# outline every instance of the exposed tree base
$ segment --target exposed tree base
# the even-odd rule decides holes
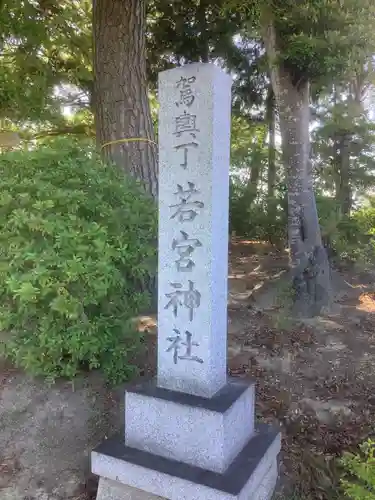
[[[311,317],[319,315],[324,308],[328,308],[331,304],[332,300],[331,275],[331,271],[326,250],[323,246],[315,246],[312,251],[301,256],[299,265],[292,270],[292,279],[293,301],[292,312],[294,316],[305,317]]]

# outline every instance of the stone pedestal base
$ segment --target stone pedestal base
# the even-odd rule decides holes
[[[158,387],[155,380],[137,385],[128,389],[125,395],[125,444],[130,447],[216,472],[224,472],[233,460],[248,442],[254,433],[255,395],[254,384],[235,379],[229,379],[227,384],[211,398],[205,398]]]
[[[280,450],[280,433],[265,426],[259,426],[253,437],[224,473],[217,473],[172,460],[128,447],[123,444],[121,435],[110,439],[100,445],[92,453],[92,471],[101,477],[101,483],[98,494],[97,500],[123,500],[128,499],[141,500],[154,499],[159,497],[170,500],[269,500],[272,496],[278,476],[277,456]],[[110,479],[116,483],[102,482],[102,478]],[[137,490],[150,494],[143,497]],[[118,491],[122,495],[117,499]]]
[[[99,500],[161,500],[162,498],[132,487],[124,485],[120,483],[101,477],[99,481],[99,485],[98,489],[97,498]]]
[[[125,435],[119,435],[105,441],[92,452],[92,472],[100,477],[97,500],[143,500],[160,498],[171,500],[269,500],[272,496],[278,476],[277,458],[281,444],[280,433],[264,425],[254,426],[254,384],[231,379],[226,386],[210,399],[160,388],[152,381],[127,389],[125,400]]]

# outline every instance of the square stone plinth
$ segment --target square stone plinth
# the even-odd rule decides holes
[[[280,432],[263,425],[259,425],[253,437],[224,473],[217,473],[138,450],[124,445],[122,435],[109,439],[97,447],[92,453],[92,472],[103,478],[113,480],[116,484],[116,488],[124,488],[124,498],[133,498],[125,495],[129,487],[136,489],[133,493],[140,494],[136,490],[140,490],[155,496],[171,500],[269,500],[272,496],[278,476],[277,457],[280,450]],[[103,500],[112,499],[108,492],[108,488],[104,488],[108,497],[98,495],[97,500]],[[135,500],[143,497],[133,496]],[[113,500],[118,500],[114,495]],[[146,498],[155,498],[151,496]]]
[[[157,387],[156,381],[143,383],[127,390],[125,396],[125,445],[160,456],[183,462],[217,472],[224,472],[233,460],[243,448],[254,433],[254,384],[231,378],[226,386],[211,398],[205,398]]]
[[[128,486],[118,482],[107,479],[102,477],[99,481],[97,496],[97,500],[163,500],[162,497],[156,496],[138,489]]]

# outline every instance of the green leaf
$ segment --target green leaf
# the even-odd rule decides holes
[[[14,293],[15,297],[19,298],[21,302],[36,302],[39,292],[39,290],[33,286],[31,282],[25,282],[27,283],[22,283],[21,287],[17,289],[16,289]]]

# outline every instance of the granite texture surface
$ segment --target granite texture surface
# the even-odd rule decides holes
[[[147,492],[137,489],[113,480],[103,478],[100,478],[96,500],[163,500],[164,497],[157,496]],[[239,500],[269,500],[272,498],[278,476],[278,470],[276,460],[268,469],[256,491],[251,491],[245,490]],[[187,498],[190,500],[201,500],[201,498],[196,496],[190,496],[186,497],[181,497],[182,499]],[[208,499],[221,498],[213,495],[217,493],[213,492],[212,496],[205,498]],[[233,499],[237,497],[232,496],[227,498]]]
[[[248,388],[254,382],[248,379],[244,380],[233,377],[227,377],[225,385],[210,398],[193,395],[186,393],[158,387],[156,378],[136,383],[127,384],[125,388],[128,393],[134,393],[146,396],[173,402],[183,405],[206,409],[211,411],[223,413],[228,410],[235,402]]]
[[[256,489],[252,491],[246,487],[244,490],[242,496],[239,500],[270,500],[272,497],[274,492],[278,477],[278,465],[277,460],[274,460],[263,477],[259,485]]]
[[[130,447],[213,471],[224,472],[229,465],[250,439],[254,431],[254,399],[255,391],[254,384],[237,383],[232,382],[233,391],[237,396],[229,408],[222,404],[223,411],[215,411],[205,408],[203,404],[196,406],[179,403],[180,397],[178,392],[172,391],[176,396],[176,403],[171,396],[169,399],[152,397],[140,392],[125,392],[125,444]],[[227,387],[222,399],[229,399],[230,391]],[[207,400],[206,406],[216,407],[211,401]],[[220,408],[220,396],[217,396],[216,406]],[[194,401],[198,397],[190,396]]]
[[[268,492],[272,490],[276,481],[277,473],[276,459],[280,449],[280,434],[276,431],[264,426],[259,426],[256,433],[249,443],[223,474],[217,473],[154,455],[124,446],[120,436],[106,441],[92,452],[92,471],[99,476],[145,491],[154,495],[173,500],[224,500],[267,499]]]
[[[104,478],[100,478],[97,495],[97,500],[162,500],[162,497],[156,496],[141,490]]]
[[[229,175],[231,78],[216,65],[196,63],[166,71],[159,74],[159,206],[158,321],[158,385],[165,388],[206,397],[210,397],[226,384],[227,366],[227,304]],[[186,99],[188,90],[190,98]]]

